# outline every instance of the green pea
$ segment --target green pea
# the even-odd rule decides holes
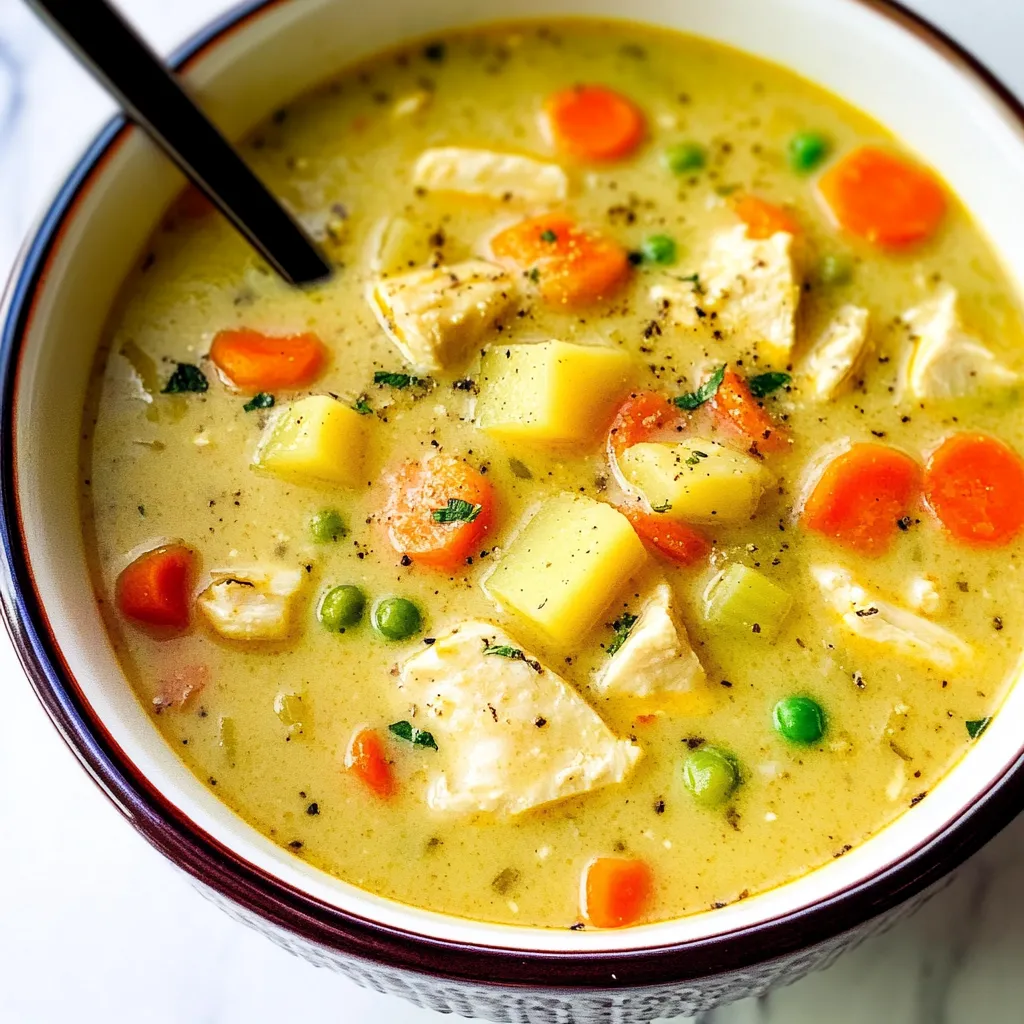
[[[641,251],[645,260],[655,263],[665,265],[673,264],[676,260],[677,254],[677,247],[675,241],[669,236],[661,234],[648,237],[641,245]]]
[[[773,720],[775,728],[783,737],[791,742],[801,744],[810,744],[816,742],[823,736],[825,729],[825,715],[819,704],[811,698],[799,696],[793,696],[781,699],[775,706],[773,712]]]
[[[663,159],[666,166],[675,174],[682,174],[702,169],[706,163],[706,150],[701,144],[691,141],[673,144],[664,153]]]
[[[321,623],[329,632],[342,632],[358,624],[363,617],[366,601],[363,591],[357,585],[341,585],[333,588],[324,595],[318,610],[318,616]]]
[[[698,803],[706,807],[714,807],[723,803],[736,788],[740,781],[737,762],[733,756],[712,746],[705,746],[691,753],[683,763],[683,776],[684,784]]]
[[[322,543],[336,541],[345,536],[347,531],[343,520],[339,512],[335,509],[323,509],[312,516],[308,527],[315,542]]]
[[[848,256],[841,254],[826,254],[820,261],[818,268],[818,277],[821,283],[827,285],[840,285],[847,284],[852,279],[853,269],[852,262]]]
[[[818,166],[828,155],[830,148],[829,140],[819,132],[810,131],[796,133],[790,140],[788,150],[790,166],[798,173],[808,173]]]
[[[422,621],[421,613],[414,603],[404,598],[392,597],[379,600],[372,610],[372,620],[375,630],[385,639],[398,641],[411,637],[421,629]]]

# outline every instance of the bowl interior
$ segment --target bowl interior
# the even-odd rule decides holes
[[[94,352],[118,288],[181,180],[147,141],[131,130],[121,133],[95,166],[83,168],[81,183],[59,201],[29,259],[45,254],[45,271],[37,279],[15,386],[15,452],[18,511],[30,568],[54,643],[83,697],[118,748],[197,827],[258,868],[325,903],[402,930],[479,945],[538,950],[601,950],[663,946],[726,933],[829,900],[931,842],[983,796],[1022,754],[1015,723],[1024,715],[1024,688],[1017,688],[981,741],[927,798],[861,847],[797,881],[715,912],[619,932],[568,933],[482,924],[409,908],[368,894],[315,870],[272,844],[219,803],[174,756],[124,682],[94,603],[75,501],[79,416]],[[994,244],[1019,289],[1024,269],[1024,139],[1017,116],[966,65],[867,0],[631,0],[433,0],[381,0],[358,11],[333,0],[286,0],[265,7],[210,43],[188,62],[187,80],[229,135],[239,135],[283,102],[307,89],[350,60],[403,39],[486,21],[576,15],[623,16],[707,36],[792,68],[875,116],[942,172]]]

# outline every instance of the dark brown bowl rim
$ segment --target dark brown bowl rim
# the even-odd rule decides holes
[[[176,808],[136,769],[96,716],[63,659],[36,590],[29,565],[17,499],[15,450],[16,392],[23,343],[48,266],[76,204],[131,128],[118,116],[103,129],[70,174],[16,263],[5,294],[0,349],[0,600],[7,627],[34,692],[66,743],[113,804],[156,849],[218,896],[278,928],[312,944],[362,960],[432,976],[502,987],[618,989],[679,983],[746,969],[803,950],[854,928],[923,891],[980,849],[1024,807],[1024,751],[960,816],[897,863],[808,908],[722,935],[671,945],[632,950],[561,953],[496,948],[444,940],[388,927],[330,906],[288,886],[218,843]],[[993,95],[1024,129],[1024,107],[985,67],[938,29],[891,0],[857,0],[918,37]],[[287,0],[249,0],[220,17],[188,41],[171,58],[179,70],[252,19]]]

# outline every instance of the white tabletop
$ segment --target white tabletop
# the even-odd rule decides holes
[[[0,636],[0,1019],[5,1024],[257,1024],[284,1021],[408,1024],[448,1019],[360,989],[339,976],[305,965],[212,907],[123,821],[79,768],[33,698],[5,636]],[[955,884],[910,921],[845,957],[829,970],[759,1001],[734,1005],[702,1017],[702,1024],[1020,1024],[1024,1017],[1024,817],[966,866]],[[66,168],[113,108],[79,68],[52,41],[20,0],[0,0],[0,266],[5,272],[23,237]],[[1015,0],[908,0],[984,59],[1007,82],[1024,96],[1024,1]],[[228,0],[118,0],[157,48],[166,51],[228,4]]]

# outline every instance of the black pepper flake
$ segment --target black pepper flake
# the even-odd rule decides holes
[[[723,679],[724,680],[720,680],[720,685],[727,688],[731,688],[733,685],[731,681]]]
[[[423,57],[427,60],[434,63],[442,63],[446,57],[446,46],[444,42],[437,41],[427,44],[423,50]]]
[[[543,717],[537,717],[534,724],[538,728],[542,728],[547,725],[547,720]]]
[[[899,519],[896,522],[897,527],[904,532],[908,531],[913,522],[910,516],[904,516]]]
[[[423,637],[423,643],[428,646],[433,645],[436,641],[436,637]]]
[[[691,736],[684,739],[683,741],[690,750],[699,749],[705,742],[705,738],[698,736]]]
[[[997,631],[1001,631],[1004,627],[1003,621],[1000,616],[995,616],[992,621],[993,628]]]
[[[307,815],[312,816],[317,816],[320,812],[319,807],[317,802],[312,802],[307,806],[306,811]]]
[[[570,926],[569,930],[576,931],[580,931],[584,930],[585,926],[584,922],[578,921],[571,925]]]
[[[659,815],[665,813],[665,803],[664,799],[659,799],[654,802],[653,808],[655,813]]]
[[[401,558],[400,563],[403,567],[409,567],[412,563],[412,559],[407,554],[403,554]]]
[[[927,791],[923,791],[911,799],[910,806],[913,807],[924,799],[927,795]]]
[[[304,844],[300,841],[294,840],[289,842],[288,846],[295,850],[301,849]]]
[[[857,688],[862,690],[866,688],[866,684],[860,671],[854,671],[852,674],[853,681]]]

